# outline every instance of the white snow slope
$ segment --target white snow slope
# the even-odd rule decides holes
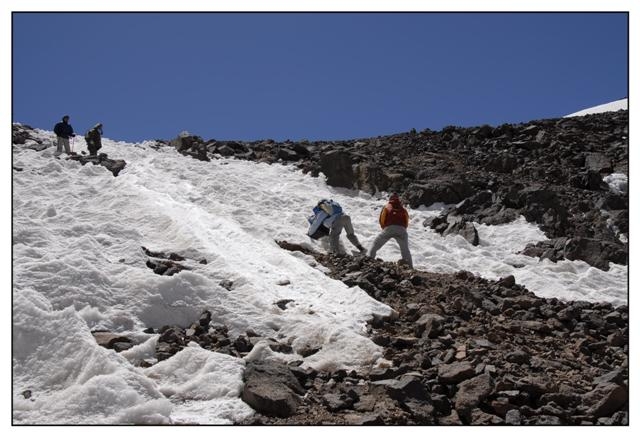
[[[280,249],[274,239],[315,245],[306,236],[306,217],[319,198],[334,198],[349,212],[361,242],[369,247],[378,232],[377,217],[385,199],[359,192],[336,189],[289,166],[224,159],[203,162],[183,156],[170,147],[152,151],[149,142],[130,144],[104,139],[102,152],[127,161],[127,167],[115,178],[106,168],[54,158],[52,147],[40,152],[16,145],[13,164],[25,170],[13,174],[13,423],[21,424],[233,423],[253,413],[240,399],[245,361],[192,346],[146,370],[133,365],[140,358],[152,358],[157,335],[142,333],[143,328],[194,322],[204,308],[213,311],[213,321],[229,325],[232,338],[249,328],[290,344],[295,352],[308,345],[321,350],[305,359],[303,365],[323,369],[385,365],[380,348],[363,335],[366,323],[374,314],[387,315],[393,310],[369,297],[363,290],[329,279],[310,257]],[[410,244],[416,268],[436,272],[455,272],[463,269],[493,279],[513,274],[519,282],[540,296],[627,303],[627,266],[612,265],[607,273],[579,261],[553,263],[515,254],[528,243],[546,239],[540,229],[522,220],[502,226],[478,226],[481,244],[475,248],[458,236],[441,237],[422,225],[425,218],[436,215],[443,206],[410,211]],[[191,258],[207,258],[208,264],[190,263],[192,269],[169,277],[156,275],[146,265],[141,245],[153,250],[178,252]],[[140,345],[120,354],[96,345],[91,330],[106,329],[131,337]],[[377,255],[386,260],[399,260],[398,247],[391,241]],[[284,311],[273,304],[280,299],[294,299]],[[224,278],[234,282],[230,291],[219,285]],[[52,132],[37,131],[42,138],[53,141]],[[76,149],[86,149],[83,139],[76,137]],[[21,394],[30,389],[30,399]]]
[[[565,116],[566,117],[584,116],[584,115],[615,111],[628,109],[628,99],[626,98],[593,107],[582,110]]]

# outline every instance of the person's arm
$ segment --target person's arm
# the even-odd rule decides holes
[[[379,223],[381,228],[384,229],[384,223],[386,219],[387,211],[386,206],[382,208],[382,209],[379,216]]]
[[[327,216],[326,212],[322,211],[316,214],[314,221],[311,224],[307,234],[310,236],[314,234],[318,228],[322,225],[323,221],[327,218]]]

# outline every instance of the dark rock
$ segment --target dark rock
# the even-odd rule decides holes
[[[462,220],[450,224],[442,234],[444,236],[452,234],[456,234],[460,235],[464,238],[471,244],[475,246],[479,245],[479,239],[477,231],[473,224],[464,220]]]
[[[365,191],[372,192],[384,191],[388,190],[391,184],[391,180],[380,166],[373,165],[368,163],[361,163],[356,166],[355,175],[356,181],[355,183],[357,188]]]
[[[621,244],[581,237],[575,237],[568,240],[564,249],[564,257],[569,260],[582,260],[595,267],[608,271],[610,261],[619,264],[627,265],[627,254]]]
[[[590,170],[600,173],[611,173],[613,170],[611,164],[611,160],[601,153],[588,153],[585,157],[585,167]]]
[[[279,149],[276,153],[276,157],[283,160],[284,161],[296,161],[301,158],[300,157],[295,151],[287,148],[279,148]]]
[[[397,374],[397,371],[391,368],[377,368],[372,370],[369,374],[369,379],[372,381],[376,381],[390,379],[394,378]]]
[[[438,378],[440,382],[447,384],[456,384],[475,376],[475,367],[469,362],[464,361],[460,362],[456,362],[451,364],[443,364],[438,367]]]
[[[598,418],[601,417],[609,416],[628,403],[628,392],[623,386],[613,383],[604,383],[599,385],[593,390],[583,395],[583,403],[589,407],[587,414],[591,415]]]
[[[351,415],[345,416],[348,425],[356,425],[360,426],[365,425],[383,425],[384,423],[382,419],[379,414],[373,413],[375,414],[355,415]]]
[[[522,350],[519,349],[514,351],[507,354],[505,358],[509,362],[520,364],[528,364],[531,358],[531,356],[526,352]]]
[[[455,409],[459,412],[465,412],[469,411],[477,406],[492,393],[494,385],[491,375],[483,374],[467,380],[458,385],[458,391],[455,398]]]
[[[452,410],[450,415],[445,417],[442,417],[438,419],[438,424],[441,425],[445,426],[454,425],[463,425],[463,423],[458,414],[456,410]]]
[[[350,408],[354,405],[354,399],[350,397],[345,394],[336,394],[330,393],[324,395],[322,399],[324,404],[330,412],[335,412]]]
[[[593,383],[597,385],[608,385],[611,383],[615,383],[619,384],[623,382],[625,378],[625,373],[623,369],[619,368],[593,379]]]
[[[409,398],[420,400],[428,400],[429,396],[424,386],[417,377],[409,376],[402,376],[398,379],[384,380],[370,382],[371,392],[381,388],[393,399],[403,401]]]
[[[259,413],[270,416],[287,417],[294,414],[301,401],[300,397],[305,391],[291,372],[284,364],[273,362],[249,362],[245,370],[244,379],[245,383],[241,399]]]
[[[341,187],[352,188],[354,184],[355,178],[352,167],[352,159],[350,154],[344,151],[331,151],[320,156],[320,169],[327,178],[327,184],[336,187]]]
[[[287,304],[295,301],[292,299],[282,299],[274,303],[277,306],[282,310],[286,310],[286,309]]]
[[[423,314],[415,323],[414,333],[417,337],[436,338],[442,331],[442,325],[445,319],[441,316],[437,314]]]
[[[208,329],[209,326],[211,322],[212,315],[210,311],[208,310],[204,310],[201,314],[198,321],[199,325],[203,327],[204,329]]]
[[[504,420],[499,417],[485,412],[478,408],[475,408],[471,413],[471,425],[497,425],[504,424]]]
[[[556,416],[546,415],[537,415],[539,416],[534,416],[527,420],[524,424],[531,425],[538,425],[543,426],[556,425],[556,426],[564,424],[560,418]]]
[[[623,346],[628,343],[628,341],[622,333],[618,332],[615,332],[607,336],[607,343],[612,346],[616,347],[620,347]]]
[[[511,288],[512,287],[516,284],[515,278],[512,274],[500,279],[497,283],[507,288]]]
[[[552,392],[556,392],[557,388],[553,381],[550,381],[548,377],[544,376],[528,376],[518,381],[517,388],[520,390],[528,393],[532,396],[536,398],[546,393]]]
[[[182,330],[178,327],[171,327],[171,328],[164,330],[157,341],[171,344],[172,343],[176,343],[182,345],[183,343],[183,334]]]
[[[107,168],[116,177],[122,169],[126,166],[126,162],[123,160],[115,160],[107,158],[107,154],[100,154],[97,156],[91,156],[86,157],[81,155],[71,155],[67,157],[68,160],[72,160],[79,161],[83,165],[90,163],[97,165],[101,165]]]
[[[429,424],[433,424],[434,419],[433,415],[435,408],[430,402],[410,400],[402,403],[402,408],[410,413],[412,417],[416,420],[422,425]]]
[[[588,190],[594,191],[603,190],[607,190],[608,188],[607,184],[602,180],[602,176],[597,172],[589,169],[586,173],[582,173],[577,175],[572,181],[574,182],[574,186]]]
[[[231,290],[233,287],[233,281],[225,279],[220,282],[219,285],[228,290]]]
[[[125,350],[124,344],[132,345],[132,340],[126,337],[118,335],[110,332],[99,331],[97,332],[92,332],[93,337],[99,345],[108,349],[116,349],[116,344],[121,344],[117,347],[121,350],[117,350],[115,351]]]

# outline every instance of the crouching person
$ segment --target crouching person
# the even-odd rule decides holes
[[[403,206],[397,194],[393,193],[390,197],[389,201],[382,210],[379,217],[379,222],[382,229],[380,233],[375,239],[369,253],[370,257],[375,258],[377,251],[392,238],[396,240],[400,248],[402,259],[409,267],[413,268],[412,257],[409,249],[407,228],[409,219],[408,212]]]
[[[310,226],[307,235],[314,239],[318,239],[329,236],[329,253],[341,253],[339,238],[343,228],[346,232],[347,239],[361,252],[365,252],[364,248],[360,243],[354,231],[351,221],[350,216],[344,213],[341,206],[336,201],[323,199],[313,209],[313,213],[308,219]]]
[[[102,127],[102,123],[98,123],[86,133],[85,138],[89,152],[89,156],[95,156],[98,150],[102,147],[101,142],[101,135],[103,134]]]

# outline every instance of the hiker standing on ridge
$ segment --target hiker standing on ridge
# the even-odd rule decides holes
[[[390,197],[388,202],[382,210],[379,217],[379,222],[382,229],[380,233],[375,239],[369,253],[370,258],[375,258],[376,252],[393,237],[396,240],[400,248],[402,259],[410,268],[413,268],[412,259],[409,249],[407,228],[409,219],[408,213],[397,194],[393,193]]]
[[[323,199],[313,209],[313,215],[308,217],[310,227],[307,234],[313,239],[318,239],[329,235],[329,253],[340,253],[339,237],[343,228],[346,230],[347,238],[360,252],[364,253],[365,249],[360,243],[354,231],[351,221],[350,216],[344,213],[341,206],[336,201]]]
[[[89,152],[89,156],[95,156],[98,150],[102,147],[101,142],[101,135],[103,134],[102,127],[102,123],[98,123],[85,134],[85,138]]]
[[[62,117],[62,121],[56,124],[54,128],[54,132],[57,136],[57,148],[55,154],[59,156],[62,152],[62,148],[64,145],[65,153],[70,155],[70,150],[69,137],[76,137],[72,127],[68,122],[70,117],[66,115]]]

